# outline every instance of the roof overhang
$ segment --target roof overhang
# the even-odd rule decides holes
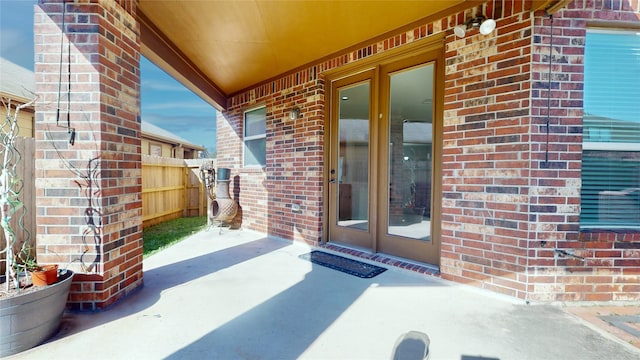
[[[544,10],[547,14],[552,15],[566,6],[573,0],[534,0],[532,3],[532,10],[535,11],[540,10]]]
[[[402,30],[408,30],[426,22],[436,20],[486,2],[474,0],[376,1],[353,1],[339,0],[305,1],[301,0],[283,1],[250,0],[246,1],[201,1],[139,0],[138,17],[141,28],[142,54],[219,110],[227,107],[227,98],[247,89],[349,49],[354,49]]]

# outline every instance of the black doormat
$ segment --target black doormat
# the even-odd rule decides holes
[[[386,268],[381,267],[354,260],[320,251],[312,251],[312,252],[300,255],[301,259],[309,260],[313,263],[323,266],[349,274],[362,278],[371,278],[387,270]]]

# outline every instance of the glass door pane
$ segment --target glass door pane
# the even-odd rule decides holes
[[[369,141],[370,123],[369,118],[370,84],[367,82],[340,89],[338,93],[339,110],[338,115],[338,127],[337,172],[335,179],[337,183],[337,225],[354,229],[368,230],[369,226]]]
[[[389,187],[387,234],[420,240],[430,240],[430,232],[432,172],[433,84],[434,64],[429,64],[394,73],[389,75],[389,129],[388,171]]]

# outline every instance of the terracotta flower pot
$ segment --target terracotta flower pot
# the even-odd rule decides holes
[[[48,265],[41,266],[39,270],[31,272],[32,282],[34,286],[44,286],[52,284],[57,281],[58,273],[58,264]]]

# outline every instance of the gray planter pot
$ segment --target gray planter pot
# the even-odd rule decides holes
[[[72,271],[67,271],[65,275],[60,275],[58,282],[36,291],[1,300],[0,301],[0,357],[11,355],[24,351],[40,344],[56,333],[59,327],[66,304],[73,276]]]

